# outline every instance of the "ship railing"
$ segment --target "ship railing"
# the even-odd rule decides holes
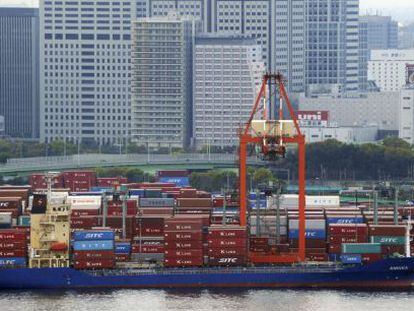
[[[163,268],[141,269],[127,268],[112,270],[88,270],[87,272],[95,276],[109,276],[114,275],[118,276],[123,275],[127,276],[136,275],[136,276],[143,275],[178,275],[205,274],[213,274],[218,273],[223,274],[235,274],[258,273],[266,274],[277,273],[304,273],[308,272],[317,273],[332,273],[330,272],[341,270],[343,266],[337,265],[330,265],[328,266],[323,266],[317,267],[313,266],[309,267],[304,266],[280,267],[226,267],[204,268]]]

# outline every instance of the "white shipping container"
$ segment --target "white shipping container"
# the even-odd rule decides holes
[[[0,224],[7,224],[12,225],[12,213],[10,212],[1,212],[0,215]]]
[[[68,203],[71,204],[71,209],[98,209],[101,207],[102,201],[102,197],[100,196],[69,196],[68,199]]]
[[[260,222],[263,223],[270,225],[276,225],[276,216],[259,216]],[[280,224],[283,225],[287,226],[287,216],[280,216],[279,221]],[[256,224],[257,219],[256,216],[250,216],[250,224],[252,225]]]
[[[321,229],[325,230],[326,226],[326,222],[325,219],[307,219],[305,223],[305,228],[308,229]],[[289,230],[295,229],[299,229],[299,220],[297,219],[290,219],[289,222]]]
[[[306,207],[340,207],[340,200],[339,196],[314,196],[306,195]],[[293,207],[294,208],[298,207],[298,194],[285,194],[280,196],[280,208],[285,208],[289,209]],[[268,197],[268,208],[276,208],[275,204],[272,207],[272,198]]]

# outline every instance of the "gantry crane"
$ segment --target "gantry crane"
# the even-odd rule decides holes
[[[298,144],[298,173],[299,195],[299,246],[297,254],[289,254],[283,255],[279,254],[259,255],[252,253],[249,254],[249,258],[252,263],[286,263],[301,262],[305,261],[305,138],[299,127],[296,115],[288,97],[284,84],[282,75],[278,73],[267,73],[263,76],[262,85],[255,101],[253,109],[247,122],[240,133],[239,160],[240,213],[240,225],[244,227],[247,223],[247,184],[246,180],[247,174],[247,144],[254,144],[259,146],[263,155],[266,159],[273,160],[278,157],[285,157],[286,153],[286,144]],[[272,108],[276,109],[276,100],[273,108],[271,101],[272,94],[279,94],[278,120],[274,120],[272,116]],[[284,120],[283,105],[285,101],[290,116],[290,120]],[[261,113],[261,119],[257,120],[259,116]],[[263,113],[259,110],[263,108]]]

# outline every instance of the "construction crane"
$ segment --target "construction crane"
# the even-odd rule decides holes
[[[296,115],[288,97],[284,84],[282,75],[278,73],[266,73],[263,78],[261,87],[256,99],[248,121],[239,134],[239,176],[240,198],[240,225],[244,227],[247,223],[247,148],[248,144],[254,144],[259,147],[261,153],[265,159],[273,161],[279,157],[286,157],[286,144],[298,144],[298,173],[299,195],[299,243],[298,253],[294,254],[277,254],[261,255],[254,253],[249,253],[249,258],[252,263],[288,263],[301,262],[305,261],[305,138],[299,127]],[[276,100],[273,108],[271,100],[272,94],[279,94],[278,120],[274,120],[272,110],[276,109]],[[290,119],[285,121],[283,107],[287,107]]]

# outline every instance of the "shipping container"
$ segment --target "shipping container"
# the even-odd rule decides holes
[[[212,207],[212,202],[210,198],[178,198],[176,201],[177,207],[179,208],[186,207],[190,207],[195,209],[201,207]]]
[[[355,254],[374,253],[381,253],[381,244],[379,243],[359,243],[349,244],[345,243],[343,244],[342,245],[342,253],[347,254]]]
[[[86,260],[78,260],[74,261],[74,268],[77,269],[106,269],[113,268],[115,264],[115,262],[114,258],[112,259],[106,259]]]
[[[73,259],[76,260],[87,260],[106,259],[113,259],[114,257],[114,251],[112,250],[99,250],[97,251],[74,251],[73,254]]]
[[[219,257],[215,257],[209,256],[208,261],[209,265],[212,266],[241,266],[246,264],[247,262],[247,257],[245,256],[231,256]]]
[[[113,231],[103,230],[93,230],[89,231],[76,231],[72,234],[72,238],[76,241],[92,241],[109,240],[113,240],[114,238],[114,233]]]
[[[361,264],[362,260],[362,258],[361,254],[342,254],[341,256],[340,254],[340,259],[343,264]]]
[[[326,226],[325,219],[306,219],[305,226],[306,229],[318,229],[325,230]],[[289,218],[288,224],[289,230],[295,229],[299,229],[299,220],[297,219],[291,219]]]
[[[153,245],[146,243],[148,244],[142,243],[138,243],[136,244],[132,244],[131,247],[131,252],[134,253],[164,253],[165,249],[165,248],[162,242],[162,244],[155,245],[154,243]]]
[[[165,253],[165,258],[193,258],[202,257],[203,255],[203,250],[201,249],[165,249],[164,255]]]
[[[101,240],[99,241],[75,241],[73,244],[73,248],[75,251],[88,250],[113,250],[114,248],[114,242],[113,240],[109,240],[105,241],[106,240]]]
[[[370,242],[373,243],[379,243],[385,245],[405,245],[406,239],[406,237],[404,236],[371,236],[370,238]]]
[[[128,242],[115,242],[115,254],[129,254],[131,251],[131,244]]]
[[[325,229],[307,229],[306,227],[305,234],[306,239],[325,239],[326,237],[326,233]],[[288,234],[290,239],[298,239],[299,237],[299,230],[297,229],[290,229]]]
[[[25,267],[27,263],[25,257],[11,257],[7,258],[0,258],[0,267]]]
[[[354,217],[349,217],[343,216],[345,217],[340,216],[342,217],[327,217],[326,220],[328,224],[346,224],[363,223],[364,221],[364,220],[362,216]]]
[[[233,248],[224,247],[220,248],[209,248],[208,251],[209,256],[216,257],[235,256],[246,256],[247,254],[247,249],[246,247],[238,248]]]
[[[26,248],[22,248],[24,249],[20,249],[6,250],[0,249],[0,258],[17,257],[25,257],[27,256],[27,252]]]
[[[172,198],[139,198],[139,207],[174,207],[175,203],[175,200]]]
[[[234,248],[242,248],[246,247],[247,243],[247,240],[245,239],[238,239],[234,238],[230,239],[210,239],[209,237],[208,241],[209,247],[212,248],[221,248],[225,247]]]
[[[191,241],[165,241],[165,248],[168,249],[194,249],[201,248],[203,244],[201,240],[195,240]]]
[[[202,240],[202,232],[200,231],[174,231],[170,232],[164,232],[164,235],[165,241],[183,241]]]
[[[369,225],[368,228],[370,237],[371,236],[405,236],[406,228],[405,226],[393,225]]]
[[[365,236],[359,235],[353,235],[355,236],[350,235],[346,236],[348,235],[343,236],[341,235],[330,235],[328,241],[332,244],[351,243],[367,243],[368,241],[368,237],[364,235]]]
[[[177,258],[165,258],[164,261],[164,266],[167,267],[181,267],[202,266],[204,262],[203,261],[203,257],[195,257],[193,258],[183,258],[185,259]]]
[[[329,235],[338,235],[347,236],[351,235],[352,236],[356,235],[363,236],[367,236],[368,234],[368,228],[366,224],[330,224],[328,228]]]
[[[184,176],[179,176],[175,177],[160,177],[159,180],[161,182],[169,183],[173,183],[178,186],[182,187],[189,186],[190,182],[188,177]]]
[[[246,227],[240,227],[220,226],[210,226],[208,230],[209,239],[213,239],[218,238],[216,239],[229,238],[238,238],[243,239],[247,238],[247,234]]]

